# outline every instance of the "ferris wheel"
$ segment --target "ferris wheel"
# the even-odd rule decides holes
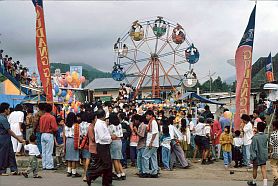
[[[188,87],[193,87],[197,82],[197,76],[193,71],[194,65],[199,59],[200,54],[198,50],[190,40],[186,33],[184,28],[180,24],[169,21],[159,16],[157,18],[149,20],[139,21],[135,21],[132,23],[130,28],[123,36],[119,37],[117,41],[114,45],[114,51],[115,55],[114,60],[114,64],[112,74],[113,79],[117,81],[122,81],[128,78],[128,82],[135,87],[135,97],[137,96],[142,86],[150,85],[151,87],[152,98],[160,97],[160,93],[167,83],[168,89],[175,90],[173,81],[178,81]]]

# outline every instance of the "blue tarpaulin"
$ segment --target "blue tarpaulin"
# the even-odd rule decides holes
[[[10,107],[14,108],[17,104],[19,104],[23,101],[26,96],[22,95],[12,95],[0,94],[0,103],[1,103],[5,102],[10,104]]]
[[[197,94],[193,92],[187,92],[184,94],[179,98],[180,100],[190,98],[194,98],[199,100],[204,103],[216,104],[221,105],[225,105],[225,103],[218,102],[213,100],[211,100],[207,98],[200,96]]]

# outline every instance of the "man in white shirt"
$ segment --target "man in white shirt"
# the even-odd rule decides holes
[[[252,167],[252,164],[250,162],[250,149],[252,141],[253,133],[253,127],[250,121],[251,121],[250,117],[246,114],[244,114],[241,116],[241,120],[243,125],[241,126],[244,134],[243,137],[243,162],[244,166],[247,166]]]
[[[102,185],[108,186],[112,185],[112,162],[110,152],[110,143],[112,142],[112,138],[116,136],[111,137],[110,133],[106,123],[105,120],[104,122],[106,114],[104,110],[98,110],[97,113],[97,120],[94,129],[95,135],[95,139],[97,146],[97,153],[98,157],[102,160],[103,164],[102,165]]]
[[[205,126],[204,121],[205,123],[205,120],[201,115],[198,119],[198,123],[195,128],[195,139],[194,137],[195,147],[193,157],[192,163],[197,163],[197,161],[195,159],[198,151],[201,147],[202,143],[202,138],[205,137],[204,130]]]
[[[22,112],[23,108],[22,105],[18,104],[15,108],[15,111],[12,112],[8,118],[8,120],[10,124],[11,129],[16,135],[22,139],[23,139],[22,129],[22,125],[24,121],[24,113]],[[16,139],[12,137],[11,140],[12,138],[13,149],[16,154],[16,155],[20,155],[21,150],[22,146],[22,143],[18,142],[17,139]]]
[[[156,121],[154,116],[154,112],[152,110],[148,110],[147,112],[146,110],[146,118],[149,122],[147,129],[148,133],[147,134],[146,147],[143,153],[142,170],[143,173],[139,176],[142,178],[150,178],[148,177],[154,178],[158,178],[158,170],[159,170],[157,158],[157,150],[159,146],[159,134],[158,125]],[[152,170],[150,170],[150,164],[151,162],[151,166]]]

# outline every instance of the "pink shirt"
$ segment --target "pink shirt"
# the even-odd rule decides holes
[[[220,124],[218,120],[214,120],[214,122],[211,129],[211,134],[213,146],[214,145],[220,144],[220,136],[222,132],[222,129]]]

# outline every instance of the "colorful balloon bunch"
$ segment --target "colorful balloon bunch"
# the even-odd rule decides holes
[[[55,84],[54,86],[53,95],[56,97],[58,97],[58,102],[65,102],[72,103],[73,101],[73,92],[70,90],[64,90],[60,89],[58,85]]]
[[[64,104],[63,110],[65,110],[66,114],[70,113],[71,112],[78,113],[80,112],[80,108],[81,102],[77,101],[74,101],[68,104]]]
[[[58,76],[58,81],[60,85],[60,86],[64,87],[75,88],[79,88],[81,84],[85,82],[86,78],[84,76],[80,76],[76,71],[71,72],[73,73],[67,72],[66,73],[66,74],[59,77]]]

